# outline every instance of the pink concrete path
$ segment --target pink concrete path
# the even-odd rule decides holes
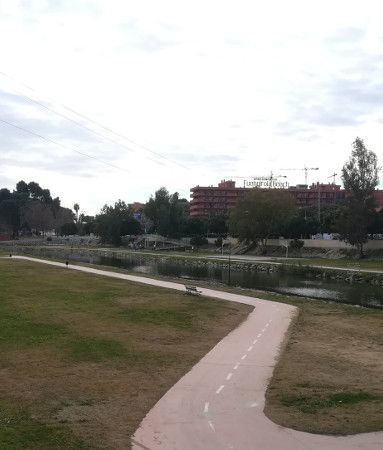
[[[210,289],[200,288],[204,296],[248,304],[256,307],[245,322],[223,339],[163,396],[149,412],[134,435],[132,441],[134,450],[220,450],[224,449],[247,450],[374,450],[383,449],[383,432],[340,437],[316,435],[285,428],[274,423],[263,414],[266,389],[279,353],[279,349],[296,308],[288,305]],[[176,283],[79,266],[69,265],[69,269],[151,285],[183,291],[185,285]],[[15,256],[18,258],[63,267],[64,264],[40,259]]]

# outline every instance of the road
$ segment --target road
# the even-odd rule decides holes
[[[215,290],[200,288],[204,296],[248,304],[256,307],[246,321],[224,338],[161,398],[144,419],[132,440],[134,450],[220,450],[224,449],[247,450],[375,450],[382,449],[383,437],[382,432],[342,437],[315,435],[284,428],[270,421],[263,413],[266,389],[279,353],[279,350],[291,320],[297,310],[293,306]],[[171,289],[184,290],[183,284],[152,279],[80,266],[70,265],[69,269]],[[35,258],[14,256],[18,258],[65,268],[65,264]]]

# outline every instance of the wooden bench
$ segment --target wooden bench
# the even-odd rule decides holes
[[[196,286],[185,285],[186,292],[184,293],[191,295],[201,295],[202,291],[198,290]]]

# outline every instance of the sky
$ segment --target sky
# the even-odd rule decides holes
[[[340,184],[341,168],[350,156],[353,142],[358,135],[383,164],[383,4],[380,0],[353,1],[267,0],[173,0],[0,0],[0,186],[13,189],[18,180],[35,181],[61,198],[63,206],[71,207],[77,202],[84,214],[96,214],[105,203],[111,204],[118,200],[145,202],[160,186],[189,199],[190,187],[215,185],[225,178],[246,176],[285,175],[291,185],[305,183],[303,167],[320,167],[317,171],[308,171],[308,182],[332,182],[332,173],[337,173],[336,180]]]

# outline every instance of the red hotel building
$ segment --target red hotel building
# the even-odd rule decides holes
[[[223,215],[227,214],[229,210],[235,206],[239,198],[245,193],[254,188],[240,187],[235,187],[235,181],[229,180],[227,181],[223,180],[217,187],[211,186],[205,187],[197,186],[191,189],[190,217],[207,217],[211,215]],[[331,184],[323,184],[317,183],[310,186],[304,185],[291,186],[284,190],[290,193],[296,200],[298,206],[305,207],[321,205],[328,205],[341,204],[345,197],[345,191],[339,185]],[[378,202],[378,209],[383,208],[383,191],[376,191],[374,196]]]

